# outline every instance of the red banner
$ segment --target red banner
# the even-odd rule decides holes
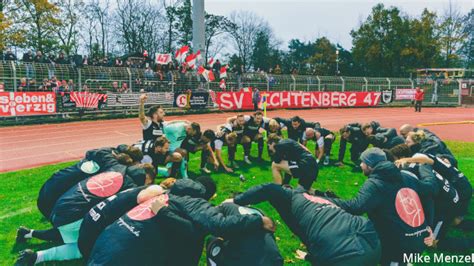
[[[267,109],[296,108],[338,107],[352,107],[375,106],[379,104],[380,100],[380,92],[300,92],[302,91],[292,92],[282,91],[284,92],[260,92],[261,96],[266,95]],[[220,110],[248,110],[254,108],[252,100],[252,92],[219,92],[217,95],[217,103]],[[263,99],[266,97],[260,97]]]
[[[72,92],[71,91],[70,96],[71,101],[75,103],[76,107],[83,108],[98,108],[99,101],[104,100],[102,101],[106,101],[108,95],[104,94],[85,92]]]
[[[0,116],[13,116],[36,115],[41,115],[52,114],[56,113],[56,98],[55,93],[51,92],[0,92]]]

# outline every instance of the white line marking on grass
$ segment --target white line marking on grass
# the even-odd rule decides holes
[[[0,215],[0,220],[8,219],[9,218],[25,213],[29,212],[34,208],[30,207],[26,207],[28,208],[24,208],[14,212],[12,212],[8,214],[1,216]]]

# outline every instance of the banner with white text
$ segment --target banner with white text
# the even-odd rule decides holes
[[[260,92],[261,96],[267,95],[259,98],[266,99],[267,109],[280,109],[303,108],[311,108],[342,107],[360,107],[377,106],[380,101],[380,92],[303,92],[299,91],[295,92],[281,91],[283,92]],[[252,92],[218,92],[216,101],[220,110],[250,110],[254,108],[253,101]]]
[[[16,116],[39,115],[45,115],[52,114],[56,113],[56,96],[54,92],[0,92],[0,116]]]

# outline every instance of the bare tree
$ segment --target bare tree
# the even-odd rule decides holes
[[[468,35],[463,30],[463,17],[458,7],[454,6],[450,0],[448,8],[444,11],[440,25],[439,30],[441,46],[441,52],[444,59],[444,67],[450,67],[459,62],[459,55],[458,53],[462,45],[466,40]]]
[[[242,61],[245,69],[247,70],[250,68],[250,64],[252,52],[257,36],[259,32],[269,32],[269,36],[271,33],[271,29],[268,23],[263,19],[254,13],[247,11],[239,11],[235,12],[232,12],[229,19],[236,27],[232,28],[229,32],[232,38],[234,47]]]
[[[227,18],[223,16],[214,15],[210,14],[206,14],[205,17],[205,62],[207,62],[208,58],[216,55],[224,47],[227,40],[226,35],[230,32],[236,30],[236,25]],[[213,42],[215,38],[218,38],[220,42],[216,43]],[[224,37],[220,39],[219,37]],[[210,49],[212,44],[212,49]]]
[[[85,27],[88,36],[89,44],[90,54],[92,54],[93,41],[91,40],[95,39],[95,43],[99,46],[102,56],[104,56],[109,53],[110,43],[110,22],[111,18],[110,5],[110,0],[91,0],[86,7],[86,22],[89,27]]]
[[[61,47],[67,55],[70,55],[72,51],[77,51],[78,43],[78,25],[80,17],[80,10],[84,3],[80,0],[63,0],[59,1],[57,5],[60,9],[59,17],[62,23],[58,29],[57,33],[61,43]]]

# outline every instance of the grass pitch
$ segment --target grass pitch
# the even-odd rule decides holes
[[[74,161],[31,169],[0,174],[0,265],[13,265],[19,251],[28,248],[35,250],[43,250],[54,245],[37,240],[32,240],[25,244],[15,244],[16,229],[21,225],[36,229],[46,229],[51,226],[40,214],[36,207],[36,200],[40,187],[56,170],[72,165]],[[264,154],[265,163],[255,163],[249,167],[240,161],[240,169],[231,175],[223,172],[211,173],[218,186],[217,196],[211,203],[218,204],[230,197],[233,192],[241,192],[255,185],[272,181],[270,168],[271,164],[265,149]],[[362,173],[353,173],[351,170],[353,166],[349,163],[342,167],[321,167],[317,181],[312,187],[321,190],[333,190],[339,197],[347,199],[355,196],[366,178]],[[304,249],[297,237],[292,234],[272,207],[266,203],[256,205],[277,222],[276,236],[278,245],[287,265],[310,265],[294,257],[296,249]],[[448,145],[458,160],[460,169],[474,184],[474,143],[447,141]],[[192,177],[194,172],[198,174],[200,156],[191,154],[189,167]],[[39,265],[84,265],[82,260],[46,263]],[[474,238],[474,233],[466,234],[458,230],[451,229],[449,235]],[[338,149],[339,138],[333,146],[331,160],[336,160]],[[474,219],[474,201],[470,206],[468,219]],[[241,160],[243,156],[240,145],[237,152],[237,160]],[[256,143],[252,148],[252,155],[257,156]],[[247,180],[243,183],[239,179],[241,173]],[[314,142],[308,145],[310,150],[314,152]],[[345,162],[349,162],[349,152],[347,150]],[[206,265],[203,255],[200,265]],[[226,158],[226,150],[224,150],[224,158]],[[292,185],[297,184],[294,179]],[[427,251],[431,255],[434,251]]]

